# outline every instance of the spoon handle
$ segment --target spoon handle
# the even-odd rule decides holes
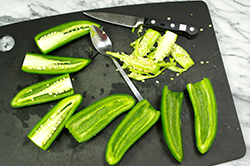
[[[139,101],[143,100],[143,98],[137,89],[132,82],[128,77],[124,71],[121,67],[119,63],[112,57],[110,57],[113,61],[115,65],[118,69],[121,74],[132,91],[138,100]]]

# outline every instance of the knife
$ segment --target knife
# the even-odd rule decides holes
[[[190,38],[192,38],[196,37],[199,32],[198,28],[195,26],[183,23],[179,23],[168,20],[160,20],[156,19],[139,17],[135,16],[125,15],[113,13],[99,12],[87,11],[89,12],[82,12],[86,15],[95,19],[110,23],[127,27],[131,28],[135,28],[139,26],[139,25],[143,25],[151,27],[155,29],[162,30],[169,30],[177,33],[178,34],[185,35]]]

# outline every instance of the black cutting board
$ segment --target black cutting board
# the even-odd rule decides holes
[[[183,164],[179,164],[172,156],[165,143],[160,120],[141,138],[128,150],[118,165],[142,166],[179,165],[210,165],[236,159],[244,156],[246,149],[234,104],[216,38],[207,6],[204,2],[170,2],[162,3],[128,6],[101,9],[97,11],[105,11],[166,20],[168,17],[177,22],[183,22],[196,25],[202,30],[195,39],[189,39],[184,36],[178,36],[177,43],[182,46],[189,52],[196,64],[186,72],[179,76],[173,72],[165,70],[164,75],[143,82],[133,81],[135,85],[144,97],[149,100],[156,109],[160,109],[161,94],[163,86],[168,85],[172,91],[183,91],[185,95],[183,102],[182,115],[181,115],[184,156]],[[54,76],[30,74],[20,70],[26,52],[40,53],[33,39],[36,34],[51,27],[74,20],[91,20],[102,25],[114,44],[114,51],[131,53],[132,49],[128,45],[137,38],[137,33],[131,33],[131,29],[109,24],[91,19],[80,12],[66,14],[23,22],[1,27],[0,36],[8,34],[14,37],[16,43],[14,48],[8,52],[0,52],[1,89],[0,97],[1,101],[0,110],[0,165],[71,165],[107,165],[105,158],[105,151],[108,140],[115,128],[126,114],[122,114],[92,139],[79,145],[65,128],[48,150],[44,151],[35,146],[26,136],[35,125],[58,101],[17,109],[11,108],[9,103],[16,93],[23,88],[34,83],[48,79]],[[81,71],[71,75],[75,92],[83,95],[83,101],[78,111],[95,101],[111,94],[124,93],[133,95],[109,58],[98,54],[94,49],[88,34],[50,53],[52,55],[83,57],[95,57],[89,65]],[[195,144],[193,111],[186,88],[186,84],[199,81],[204,77],[209,77],[213,85],[218,105],[218,132],[211,149],[202,156],[198,151]]]

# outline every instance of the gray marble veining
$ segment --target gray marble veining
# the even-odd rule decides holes
[[[247,153],[243,158],[222,164],[219,165],[228,166],[243,166],[250,165],[250,115],[249,111],[250,105],[250,73],[249,71],[250,61],[250,0],[204,0],[207,4],[212,18],[213,24],[225,67],[231,89],[242,129],[247,148]],[[63,2],[59,0],[45,0],[41,1],[37,0],[7,0],[9,1],[0,0],[0,26],[6,25],[27,20],[40,18],[55,15],[85,10],[109,7],[129,5],[138,4],[164,2],[173,2],[173,0],[165,0],[167,1],[159,0],[77,0],[65,1]],[[174,0],[177,1],[185,1],[183,0]]]

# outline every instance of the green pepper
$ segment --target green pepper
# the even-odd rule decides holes
[[[48,149],[49,147],[60,133],[62,129],[63,129],[66,122],[80,105],[82,101],[82,97],[80,94],[78,94],[71,96],[63,99],[56,104],[44,117],[40,120],[30,132],[27,137],[39,147],[44,150]]]
[[[162,37],[159,32],[151,29],[148,29],[145,34],[134,41],[130,45],[134,50],[130,55],[126,55],[126,54],[122,52],[120,53],[116,53],[108,51],[106,53],[111,56],[120,59],[120,61],[124,62],[122,68],[127,69],[131,72],[127,76],[131,78],[140,81],[145,81],[145,79],[154,78],[160,75],[164,70],[168,69],[179,73],[180,74],[184,72],[194,64],[194,63],[187,51],[175,43],[177,39],[177,34],[170,31],[165,31],[165,33]],[[177,62],[182,66],[182,67],[177,66]],[[172,57],[169,56],[171,53]]]
[[[177,39],[177,34],[174,33],[170,31],[166,31],[164,35],[162,36],[160,41],[158,42],[158,46],[157,46],[155,51],[153,55],[150,56],[150,58],[158,62],[159,61],[163,61],[165,57],[169,56],[170,53],[172,48],[175,43],[175,42]]]
[[[42,74],[49,74],[51,75],[56,74],[60,74],[71,73],[76,72],[82,69],[86,66],[91,62],[91,60],[87,58],[82,58],[70,57],[58,56],[44,55],[33,53],[27,53],[23,62],[22,69],[24,71],[29,73]]]
[[[74,94],[73,86],[72,85],[69,74],[65,74],[47,80],[36,83],[27,87],[26,87],[17,93],[11,101],[11,103],[10,103],[12,107],[17,108],[43,103],[60,99]]]
[[[215,96],[213,88],[211,82],[209,78],[205,78],[199,82],[192,84],[190,83],[186,86],[192,103],[194,112],[195,120],[195,129],[196,141],[196,145],[199,151],[203,154],[207,152],[210,148],[216,136],[217,130],[217,105]]]
[[[53,27],[42,32],[36,35],[34,39],[41,52],[44,54],[46,54],[54,50],[59,47],[64,45],[71,41],[76,39],[89,33],[90,31],[90,27],[93,25],[100,27],[100,25],[92,22],[91,21],[79,20],[80,21],[75,21],[69,22]]]
[[[120,123],[115,130],[111,136],[108,142],[106,149],[106,160],[108,164],[113,165],[117,164],[121,159],[128,149],[145,133],[156,123],[160,116],[160,112],[153,108],[151,104],[145,99],[143,99],[134,106],[128,113]]]
[[[171,55],[183,68],[187,70],[189,68],[194,65],[194,63],[192,59],[185,49],[184,49],[180,46],[176,44],[175,43],[171,51]]]
[[[97,101],[88,106],[74,115],[66,122],[65,126],[73,136],[79,143],[85,142],[92,138],[104,128],[114,119],[122,113],[128,110],[133,107],[135,103],[135,99],[132,96],[124,94],[114,94]]]
[[[138,57],[143,57],[147,55],[152,49],[154,45],[157,41],[158,39],[161,35],[160,33],[152,29],[148,29],[144,35],[140,38],[134,42],[130,44],[133,48],[134,46],[134,50],[132,54],[132,55]]]
[[[172,92],[172,91],[168,89],[168,86],[164,86],[162,93],[161,106],[161,117],[163,133],[166,143],[171,153],[175,158],[177,161],[182,162],[183,160],[183,147],[182,143],[181,124],[181,113],[183,97],[184,96],[183,92]]]

